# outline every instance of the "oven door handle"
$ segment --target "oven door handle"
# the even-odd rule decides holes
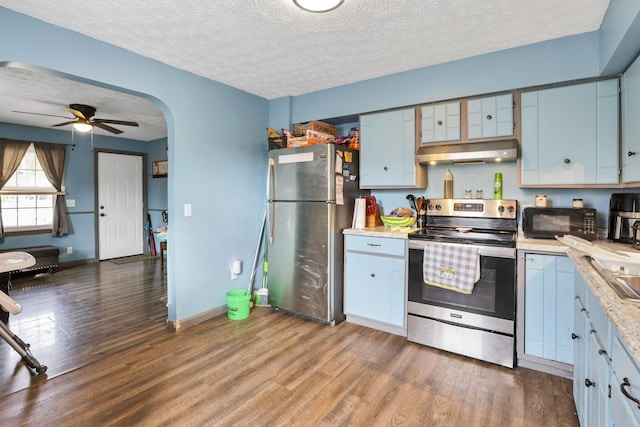
[[[498,247],[477,245],[473,245],[453,243],[448,243],[434,242],[432,243],[437,243],[449,245],[453,245],[465,247],[471,246],[479,248],[479,255],[489,257],[509,258],[516,259],[516,248]],[[424,250],[429,243],[429,242],[417,240],[408,239],[408,248],[411,249]]]

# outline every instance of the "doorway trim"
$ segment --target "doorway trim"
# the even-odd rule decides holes
[[[143,152],[126,151],[100,148],[94,148],[94,223],[95,259],[98,263],[100,260],[100,256],[99,249],[100,245],[99,226],[99,202],[98,198],[99,194],[99,183],[98,179],[99,171],[99,153],[105,153],[127,155],[138,156],[142,157],[142,202],[143,212],[142,210],[143,225],[145,222],[145,211],[147,208],[147,196],[148,188],[147,178],[148,174],[147,159],[147,153]],[[147,245],[143,245],[143,253],[148,253]],[[141,232],[143,235],[143,242],[147,241],[142,228]]]

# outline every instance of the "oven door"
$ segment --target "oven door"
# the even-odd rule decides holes
[[[511,321],[515,321],[516,287],[516,249],[512,248],[479,246],[480,252],[481,275],[471,294],[465,294],[425,284],[423,280],[423,262],[425,241],[409,240],[409,247],[408,290],[409,314],[422,314],[415,308],[422,304],[450,309],[446,311],[472,313],[482,316]]]

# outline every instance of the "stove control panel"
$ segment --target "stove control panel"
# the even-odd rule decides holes
[[[517,219],[517,200],[513,200],[473,199],[430,199],[427,208],[427,215],[436,216],[476,217],[489,218]]]

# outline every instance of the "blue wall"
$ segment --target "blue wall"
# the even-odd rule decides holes
[[[94,259],[96,255],[95,248],[95,202],[94,149],[104,149],[135,153],[150,153],[148,159],[153,157],[159,152],[164,153],[165,139],[147,142],[95,135],[92,143],[90,134],[74,134],[67,130],[47,129],[0,123],[0,136],[4,138],[74,145],[67,148],[65,175],[64,183],[67,199],[75,200],[75,207],[67,207],[70,230],[69,235],[61,237],[52,237],[49,233],[10,237],[6,237],[0,244],[0,248],[5,249],[44,245],[51,245],[60,248],[60,262],[65,262]],[[167,209],[167,192],[166,179],[159,182],[148,177],[147,182],[150,209],[155,206],[159,209],[155,214],[160,222],[160,210]],[[66,247],[73,247],[73,254],[67,254]]]
[[[168,145],[169,175],[167,179],[170,240],[168,247],[168,316],[171,321],[186,319],[225,304],[227,290],[246,287],[254,254],[256,237],[260,231],[264,201],[264,183],[266,151],[265,129],[268,125],[268,102],[264,99],[113,46],[8,10],[0,7],[0,65],[31,67],[44,72],[52,72],[65,77],[146,97],[156,103],[165,115],[168,127]],[[235,258],[244,261],[245,268],[239,280],[231,281],[229,268]],[[192,204],[192,217],[182,215],[186,203]],[[88,221],[82,232],[93,232],[92,221]]]
[[[309,120],[349,116],[372,111],[600,75],[610,69],[619,72],[613,64],[631,63],[629,46],[637,46],[634,37],[638,11],[631,0],[622,0],[600,31],[443,64],[299,96],[269,101],[70,31],[0,8],[0,65],[23,66],[56,73],[69,78],[144,96],[154,101],[167,117],[169,171],[167,200],[171,238],[168,250],[168,292],[170,321],[185,319],[224,304],[226,290],[246,285],[264,210],[264,185],[266,150],[265,127],[278,128]],[[453,169],[457,197],[468,182],[482,182],[487,192],[496,168],[492,166],[467,166]],[[501,166],[505,179],[504,196],[531,202],[536,191],[515,189],[515,164]],[[386,209],[405,204],[404,197],[409,191],[384,191],[378,195]],[[440,196],[442,169],[432,168],[429,173],[431,185],[423,192],[427,197]],[[554,204],[564,204],[579,193],[575,190],[544,190]],[[601,207],[608,193],[602,190],[579,191],[587,203]],[[245,268],[240,281],[230,281],[229,268],[234,259],[243,260]],[[185,217],[182,213],[186,203],[192,204],[193,216]],[[78,220],[78,231],[91,232],[94,226],[84,228]],[[160,206],[164,202],[153,199],[149,207]],[[626,13],[633,15],[634,19],[622,20]],[[606,40],[606,55],[599,47]],[[618,31],[619,25],[626,26],[627,31]],[[74,53],[83,50],[82,58]]]

